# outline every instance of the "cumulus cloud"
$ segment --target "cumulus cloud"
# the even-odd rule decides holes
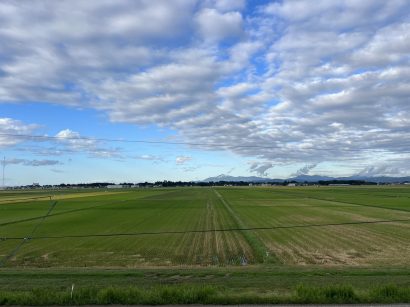
[[[7,1],[0,4],[0,103],[38,101],[93,108],[107,114],[111,121],[139,125],[154,125],[173,129],[183,141],[228,145],[221,148],[243,156],[266,161],[314,164],[323,161],[355,160],[368,161],[376,153],[398,155],[409,151],[410,127],[410,85],[409,5],[405,0],[382,1],[319,1],[301,0],[273,2],[251,8],[249,1],[246,11],[244,1],[189,1],[44,1],[34,6],[19,5]],[[88,150],[91,154],[107,156],[115,154],[116,150],[99,150],[102,145],[76,138],[76,132],[63,130],[61,144],[73,151]],[[258,165],[251,170],[263,174],[268,170]],[[0,144],[13,141],[0,139]],[[215,147],[203,146],[207,151]]]
[[[181,165],[186,164],[184,163],[188,162],[192,160],[192,157],[188,156],[177,156],[175,162],[176,160],[176,164]]]
[[[225,38],[236,37],[241,35],[242,31],[242,17],[240,13],[236,11],[230,12],[222,13],[215,9],[206,8],[199,12],[196,17],[196,21],[198,25],[200,33],[205,38],[203,39],[217,42]]]
[[[388,176],[395,177],[406,176],[410,176],[410,169],[407,167],[410,163],[410,157],[398,157],[400,158],[383,161],[379,161],[365,167],[355,175],[359,176],[368,177]]]
[[[308,164],[298,170],[293,174],[290,176],[297,176],[306,175],[310,173],[310,171],[314,169],[318,164]]]
[[[155,164],[163,163],[167,162],[167,160],[160,156],[156,155],[146,154],[141,154],[143,155],[138,155],[132,158],[134,158],[138,160],[150,161]]]
[[[81,138],[80,134],[77,132],[73,131],[69,129],[64,129],[57,133],[55,136],[61,143],[66,144],[71,148],[74,150],[88,150],[91,148],[95,148],[97,142],[94,140]]]
[[[156,160],[160,160],[163,158],[154,155],[144,154],[142,155],[137,156],[134,158],[138,159],[151,161]]]
[[[65,153],[69,152],[74,153],[87,153],[93,157],[102,158],[121,158],[121,148],[112,148],[106,147],[101,145],[99,141],[82,137],[78,132],[68,129],[64,129],[57,133],[55,137],[58,143],[65,145],[66,149]]]
[[[27,140],[26,138],[22,137],[18,137],[18,135],[28,135],[32,134],[35,130],[39,128],[39,125],[33,124],[27,124],[19,120],[14,119],[10,118],[0,118],[0,148],[5,147],[12,146]]]
[[[270,162],[251,162],[250,169],[249,169],[250,171],[255,173],[259,176],[268,176],[267,172],[265,172],[275,166]]]

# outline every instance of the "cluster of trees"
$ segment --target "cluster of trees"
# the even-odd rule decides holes
[[[181,187],[198,186],[202,187],[211,186],[233,186],[266,185],[286,186],[290,184],[303,185],[325,185],[323,186],[332,185],[375,185],[378,183],[361,180],[329,180],[325,181],[321,180],[316,182],[303,182],[303,183],[294,181],[268,182],[259,182],[237,181],[200,182],[192,181],[185,182],[183,181],[171,181],[165,180],[163,181],[136,183],[121,183],[119,184],[125,188],[138,187],[144,188],[161,187]],[[58,185],[28,186],[22,186],[17,188],[57,188],[61,189],[68,188],[107,188],[107,186],[116,184],[109,182],[96,182],[94,183],[89,183],[67,184],[63,183]]]
[[[376,185],[378,184],[374,182],[370,182],[363,180],[330,180],[326,181],[318,181],[318,184],[321,185],[328,185],[333,184],[338,185],[336,184],[354,185]]]

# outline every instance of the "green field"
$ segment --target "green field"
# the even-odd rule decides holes
[[[112,190],[0,191],[0,304],[2,291],[26,291],[38,287],[64,289],[72,282],[86,286],[102,287],[131,285],[147,287],[157,285],[180,284],[197,286],[216,285],[219,291],[238,291],[261,298],[278,293],[289,295],[299,283],[321,286],[332,284],[351,285],[359,291],[369,291],[375,287],[396,286],[410,293],[410,188],[405,186],[361,186],[357,187],[270,187],[237,188],[233,187]],[[108,275],[106,282],[90,281]]]

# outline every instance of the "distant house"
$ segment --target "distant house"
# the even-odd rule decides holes
[[[296,183],[290,183],[286,186],[291,187],[295,187],[296,185]]]

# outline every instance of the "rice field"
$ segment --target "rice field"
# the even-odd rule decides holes
[[[284,266],[342,266],[388,267],[395,266],[409,267],[410,261],[410,188],[404,186],[362,187],[305,187],[193,188],[112,190],[16,191],[0,191],[0,257],[3,267],[64,268],[123,268],[237,266],[271,265]]]

